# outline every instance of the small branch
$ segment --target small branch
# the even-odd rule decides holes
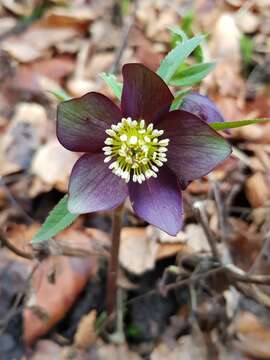
[[[4,246],[14,253],[18,256],[31,260],[35,259],[34,258],[34,255],[32,254],[17,248],[17,247],[12,244],[5,236],[3,232],[0,229],[0,241],[2,244]]]
[[[120,242],[120,235],[121,231],[122,223],[123,203],[122,205],[114,210],[113,214],[112,235],[111,252],[111,256],[109,259],[107,278],[107,309],[109,316],[115,309],[116,304],[117,286],[118,262]]]
[[[220,261],[220,255],[217,248],[216,240],[213,236],[210,229],[209,229],[207,216],[203,203],[200,201],[198,201],[193,204],[192,208],[194,209],[194,213],[198,222],[202,225],[204,231],[206,236],[213,255],[215,259]]]
[[[119,70],[118,69],[120,63],[125,49],[128,44],[128,39],[130,30],[133,24],[135,19],[137,5],[135,0],[134,3],[134,7],[131,15],[127,17],[125,23],[122,28],[122,33],[123,33],[121,41],[119,46],[116,51],[115,60],[111,67],[109,72],[111,73],[115,73]]]
[[[79,257],[83,258],[91,256],[103,256],[107,257],[109,255],[105,252],[92,251],[85,249],[73,247],[62,243],[58,243],[53,240],[53,246],[32,246],[35,252],[31,253],[32,252],[27,252],[18,248],[10,242],[4,234],[0,228],[0,243],[11,251],[18,256],[25,258],[29,260],[37,259],[46,257],[59,255],[71,257]]]
[[[24,218],[27,224],[32,224],[33,222],[33,220],[20,205],[13,195],[2,176],[0,176],[0,186],[3,188],[10,203],[12,205],[18,210]]]

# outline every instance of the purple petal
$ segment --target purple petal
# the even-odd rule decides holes
[[[71,213],[88,213],[96,211],[109,210],[115,208],[124,201],[128,193],[128,189],[126,183],[120,177],[113,174],[112,172],[104,162],[104,155],[100,153],[96,154],[85,154],[75,164],[72,171],[69,186],[69,191],[68,208]]]
[[[230,144],[207,124],[197,116],[185,111],[179,110],[171,112],[164,117],[159,127],[164,130],[164,137],[169,138],[168,153],[168,165],[180,180],[181,187],[183,188],[191,181],[201,177],[207,174],[228,157],[231,153],[231,148]]]
[[[128,64],[124,65],[122,70],[124,83],[123,88],[121,103],[122,112],[124,117],[130,117],[135,120],[144,119],[148,123],[157,121],[159,116],[168,112],[172,101],[173,101],[173,96],[165,82],[155,73],[150,70],[143,65],[133,63],[135,64]]]
[[[109,99],[101,94],[93,92],[91,92],[81,97],[63,102],[58,106],[57,119],[57,136],[61,144],[68,150],[82,152],[93,152],[101,149],[104,143],[106,136],[105,130],[111,127],[112,123],[117,123],[121,118],[121,114],[119,108]]]
[[[181,228],[182,224],[182,200],[181,191],[175,176],[165,165],[160,170],[157,178],[151,178],[143,182],[142,184],[134,183],[133,182],[129,184],[129,192],[131,203],[138,216],[168,233],[173,236],[177,234]]]
[[[185,97],[181,105],[181,109],[192,113],[196,115],[208,123],[217,122],[225,122],[224,118],[214,103],[206,96],[201,95],[198,93],[192,92]]]

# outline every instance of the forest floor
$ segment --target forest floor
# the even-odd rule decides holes
[[[30,242],[52,208],[66,194],[70,170],[79,156],[66,150],[56,140],[55,127],[57,100],[52,93],[64,91],[74,98],[92,90],[114,97],[100,76],[101,72],[114,72],[121,80],[121,66],[128,62],[140,62],[156,71],[162,58],[173,46],[173,37],[168,29],[177,26],[184,29],[190,36],[202,33],[209,34],[202,46],[204,60],[217,62],[216,68],[195,89],[214,100],[226,119],[230,121],[270,116],[270,0],[172,0],[168,1],[59,0],[0,0],[0,310],[0,360],[22,359],[41,360],[54,359],[127,360],[175,360],[208,359],[219,360],[270,359],[270,123],[233,129],[226,135],[234,147],[233,155],[210,175],[191,184],[184,193],[185,216],[184,227],[175,238],[138,219],[127,201],[124,211],[124,225],[121,238],[117,312],[110,320],[105,315],[106,268],[110,245],[111,215],[107,212],[83,215],[41,249],[33,249]],[[213,248],[208,245],[213,243],[219,257],[218,263],[213,260]],[[117,319],[116,330],[109,325]]]

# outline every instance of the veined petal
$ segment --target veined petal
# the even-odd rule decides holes
[[[173,100],[173,96],[165,82],[156,74],[143,65],[134,63],[124,65],[122,70],[123,76],[123,89],[121,103],[122,112],[124,117],[130,117],[136,120],[143,119],[148,123],[155,123],[161,115],[169,111],[170,105]]]
[[[181,110],[184,110],[192,113],[196,115],[208,123],[217,122],[225,122],[224,118],[212,100],[211,100],[206,96],[204,96],[198,93],[192,92],[191,92],[184,98],[182,103],[181,106]]]
[[[112,172],[104,162],[104,155],[100,153],[95,154],[85,154],[76,162],[73,168],[70,179],[69,188],[68,208],[71,213],[88,213],[97,211],[108,210],[115,208],[124,201],[128,193],[128,189],[125,181],[112,173]]]
[[[135,183],[129,183],[129,194],[132,206],[139,217],[163,230],[174,237],[178,233],[182,226],[182,200],[181,191],[175,176],[165,165],[159,171],[157,178],[151,178],[145,181],[141,184]]]
[[[164,117],[160,124],[160,128],[164,130],[164,136],[170,140],[168,147],[167,159],[168,159],[167,165],[176,175],[179,178],[182,189],[188,184],[188,182],[199,178],[207,174],[228,157],[231,153],[231,145],[205,122],[195,115],[185,111],[179,110],[171,112]]]
[[[82,152],[94,152],[101,149],[107,136],[105,132],[113,123],[117,123],[121,118],[120,109],[109,99],[101,94],[93,92],[91,92],[81,97],[63,102],[59,104],[57,114],[57,136],[61,144],[68,150]]]

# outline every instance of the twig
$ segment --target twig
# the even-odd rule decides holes
[[[18,256],[25,258],[29,260],[37,259],[49,256],[53,256],[60,255],[72,257],[81,257],[83,258],[91,256],[103,256],[107,257],[109,255],[105,252],[91,251],[86,249],[71,247],[65,244],[61,243],[53,242],[53,246],[45,246],[47,247],[42,246],[38,247],[39,246],[32,246],[36,253],[27,252],[18,248],[10,242],[4,234],[0,228],[0,243],[11,251]]]
[[[14,197],[2,176],[0,176],[0,186],[4,189],[8,199],[11,204],[12,205],[17,208],[17,209],[22,215],[28,224],[32,224],[33,223],[33,219],[29,216]]]
[[[119,47],[117,48],[115,60],[111,67],[109,71],[111,73],[116,73],[120,64],[124,51],[128,43],[128,38],[130,30],[134,22],[136,13],[136,1],[134,1],[134,8],[132,14],[127,18],[125,23],[122,29],[123,34],[121,42]]]
[[[207,217],[203,203],[200,201],[196,201],[193,205],[192,209],[193,209],[197,220],[202,226],[206,236],[213,255],[215,259],[220,261],[220,255],[217,248],[216,240],[211,232],[211,230],[209,229]]]
[[[109,316],[115,309],[116,302],[117,286],[118,262],[120,242],[120,236],[122,223],[123,204],[114,210],[113,214],[112,235],[111,252],[111,256],[109,259],[107,281],[107,309]]]
[[[221,234],[221,240],[224,246],[224,250],[222,256],[222,263],[224,264],[228,264],[233,262],[232,257],[230,253],[228,245],[227,233],[227,227],[228,227],[226,215],[226,211],[224,203],[222,200],[218,183],[210,177],[210,181],[212,182],[214,195],[217,206],[218,213],[219,217],[220,230]]]
[[[32,260],[34,259],[34,255],[30,253],[17,248],[8,240],[0,228],[0,241],[2,244],[2,245],[6,247],[14,253],[19,256],[27,259]]]

